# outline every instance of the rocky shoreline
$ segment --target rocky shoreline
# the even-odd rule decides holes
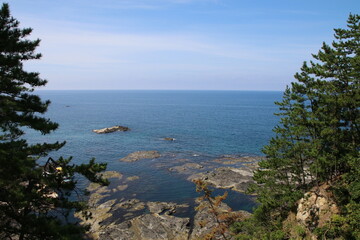
[[[162,202],[142,201],[136,198],[128,198],[112,199],[113,194],[131,187],[142,176],[124,176],[123,174],[113,171],[107,171],[102,175],[111,181],[115,181],[117,186],[107,187],[103,187],[97,184],[90,184],[88,188],[90,192],[89,202],[92,218],[88,219],[79,215],[76,216],[81,219],[83,224],[90,224],[89,236],[94,239],[123,239],[129,240],[134,239],[151,240],[164,239],[187,240],[198,239],[208,234],[216,223],[214,217],[209,214],[209,210],[206,206],[197,211],[194,217],[177,216],[177,212],[192,207],[187,204],[180,204],[172,202]],[[245,156],[241,157],[233,156],[223,156],[211,161],[195,162],[185,159],[179,159],[169,167],[165,164],[159,163],[158,167],[164,169],[164,168],[172,174],[179,174],[189,181],[200,179],[205,182],[210,186],[217,188],[231,189],[235,191],[244,192],[248,186],[252,181],[253,170],[257,167],[257,161],[261,158]],[[158,159],[161,155],[156,151],[139,151],[129,155],[119,160],[130,164],[143,159]],[[232,212],[241,219],[250,216],[250,213],[241,210]],[[221,211],[231,211],[229,207],[223,202],[220,207]],[[121,214],[121,218],[115,217]]]

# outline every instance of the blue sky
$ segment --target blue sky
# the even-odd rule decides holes
[[[324,41],[330,43],[333,39],[333,28],[345,27],[349,13],[360,13],[360,0],[311,0],[262,1],[258,0],[89,0],[64,0],[60,1],[40,0],[13,0],[8,2],[13,16],[21,22],[21,27],[30,27],[34,29],[31,38],[38,38],[42,40],[38,51],[43,54],[43,59],[24,64],[27,69],[40,72],[49,82],[45,89],[159,89],[214,90],[284,90],[285,86],[294,80],[293,75],[298,71],[304,61],[311,60],[311,53],[317,52]]]

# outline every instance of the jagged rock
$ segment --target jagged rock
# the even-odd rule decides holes
[[[127,131],[131,130],[127,127],[121,126],[114,126],[112,127],[100,129],[96,129],[92,131],[99,134],[110,133],[118,131]]]
[[[211,209],[210,211],[209,204],[206,202],[202,202],[200,207],[195,216],[193,230],[192,228],[192,233],[189,239],[192,240],[202,239],[204,238],[206,234],[210,233],[213,228],[217,226],[217,222],[215,217]],[[227,213],[237,217],[235,218],[239,221],[241,221],[249,217],[252,215],[248,212],[244,211],[236,211],[232,212],[228,205],[224,203],[221,203],[217,208],[217,212],[220,213]],[[223,239],[223,237],[219,235],[217,239]],[[225,233],[229,238],[227,239],[230,239],[229,233]]]
[[[177,208],[183,208],[190,207],[186,204],[178,205],[179,204],[168,202],[148,202],[147,205],[151,213],[162,214],[170,215],[174,213],[175,213]]]
[[[171,171],[181,173],[188,173],[195,169],[202,169],[203,167],[202,165],[195,163],[187,163],[185,164],[180,166],[176,166],[168,169],[170,170],[168,171]]]
[[[311,230],[315,229],[317,227],[323,227],[326,223],[330,221],[332,215],[339,213],[339,210],[331,194],[326,190],[330,187],[326,184],[322,184],[319,188],[315,187],[310,191],[305,194],[304,197],[299,200],[296,217],[297,222],[301,224]]]
[[[80,218],[82,220],[81,224],[87,225],[88,224],[91,226],[90,233],[96,240],[100,231],[100,229],[104,227],[101,223],[102,222],[112,216],[111,210],[116,200],[110,200],[108,201],[90,209],[91,215],[92,213],[92,218],[87,219],[79,213],[76,213],[75,216],[76,217]]]
[[[113,224],[111,225],[99,232],[99,237],[94,239],[105,240],[128,240],[137,239],[134,232],[130,230],[132,226],[131,221],[126,221],[119,224]]]
[[[150,159],[159,158],[160,156],[159,152],[155,151],[139,151],[131,153],[125,157],[121,159],[120,160],[120,161],[127,162],[133,162],[137,161],[141,159]]]
[[[110,226],[100,233],[100,239],[107,240],[121,240],[170,240],[168,239],[177,240],[187,240],[189,233],[189,218],[181,218],[167,215],[149,214],[145,214],[140,216],[124,222],[120,224]]]
[[[128,199],[130,200],[126,200],[119,203],[114,206],[114,209],[123,208],[121,209],[126,209],[130,211],[136,211],[141,210],[145,208],[145,203],[141,202],[137,199]]]
[[[318,239],[318,236],[314,233],[314,229],[323,227],[330,222],[333,215],[339,214],[339,209],[334,200],[332,193],[328,190],[330,186],[327,184],[323,184],[318,187],[317,186],[313,188],[308,192],[304,194],[304,197],[299,200],[297,210],[296,212],[290,212],[287,218],[283,221],[284,230],[289,233],[291,239]],[[301,229],[301,235],[299,235],[299,229]]]
[[[188,180],[193,181],[196,179],[201,179],[207,183],[212,185],[217,188],[221,188],[230,189],[241,192],[245,192],[249,184],[253,182],[252,175],[253,177],[253,170],[246,168],[236,168],[222,167],[218,168],[211,172],[196,174],[189,177]]]

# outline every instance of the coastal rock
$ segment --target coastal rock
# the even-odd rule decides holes
[[[163,139],[163,140],[170,141],[174,141],[177,139],[170,137],[166,137],[164,138]]]
[[[213,228],[217,226],[217,222],[215,217],[207,202],[202,202],[198,208],[199,209],[196,214],[194,220],[194,224],[191,235],[189,239],[191,240],[204,239],[205,236],[211,232]],[[248,212],[244,211],[231,211],[230,207],[226,203],[221,203],[217,208],[217,213],[220,214],[224,213],[232,216],[238,220],[238,221],[242,221],[250,217],[252,215]],[[223,237],[219,235],[216,239],[223,239]],[[225,233],[226,236],[230,237],[230,233]]]
[[[99,134],[110,133],[118,131],[122,131],[123,132],[131,130],[127,127],[123,126],[114,126],[112,127],[100,129],[96,129],[92,131]]]
[[[220,163],[226,165],[230,165],[240,163],[250,163],[257,162],[262,159],[262,157],[248,156],[243,156],[239,157],[235,155],[236,156],[230,155],[225,155],[221,157],[214,160],[213,161],[213,162]]]
[[[92,218],[87,218],[82,215],[83,214],[77,213],[76,212],[75,217],[77,217],[81,219],[81,224],[86,225],[90,225],[91,227],[89,233],[93,238],[98,239],[99,235],[100,229],[104,227],[101,223],[112,216],[111,209],[115,202],[115,200],[110,200],[108,201],[90,209],[91,215],[92,213]]]
[[[126,182],[134,181],[140,179],[140,177],[138,176],[131,176],[126,178]]]
[[[147,205],[151,213],[162,214],[170,215],[174,213],[175,213],[177,208],[183,208],[190,207],[186,204],[178,205],[179,204],[168,202],[148,202]]]
[[[145,208],[145,203],[141,202],[137,199],[127,199],[129,200],[125,200],[119,203],[114,206],[114,209],[120,209],[118,208],[127,209],[129,211],[136,211],[141,210]]]
[[[91,194],[89,199],[88,202],[90,206],[96,206],[98,203],[99,202],[106,197],[110,196],[110,194],[106,194],[95,192]]]
[[[99,174],[102,176],[102,177],[107,179],[110,178],[116,178],[120,179],[124,176],[122,174],[116,171],[106,171],[102,173]]]
[[[109,187],[103,186],[99,185],[101,184],[95,183],[90,183],[88,187],[87,188],[88,191],[92,192],[103,193],[112,191],[108,188]],[[107,171],[97,174],[97,176],[107,179],[116,178],[120,180],[124,176],[120,173],[115,171]]]
[[[125,157],[120,159],[120,161],[127,162],[134,162],[143,159],[152,159],[159,158],[160,156],[159,152],[155,151],[139,151],[131,153]]]
[[[169,171],[181,173],[191,173],[192,171],[193,170],[198,169],[196,170],[204,168],[203,167],[202,165],[195,163],[186,163],[186,164],[169,168]]]
[[[222,167],[218,168],[211,172],[196,174],[189,177],[188,180],[192,181],[196,179],[201,179],[207,183],[217,188],[221,188],[230,189],[241,192],[245,192],[249,184],[253,182],[252,175],[253,177],[253,171],[248,168],[238,168]]]
[[[100,239],[107,240],[123,240],[170,240],[168,239],[177,240],[187,240],[190,231],[189,226],[189,222],[190,222],[188,218],[181,218],[167,215],[149,214],[145,214],[140,216],[124,222],[120,224],[110,226],[100,232]]]
[[[118,185],[116,188],[116,190],[121,191],[123,191],[127,189],[128,187],[128,185],[126,184],[122,185]]]

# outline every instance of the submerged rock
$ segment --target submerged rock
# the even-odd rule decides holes
[[[203,167],[202,165],[195,163],[186,163],[186,164],[169,168],[169,171],[181,173],[191,173],[192,171],[193,170],[198,169],[196,170],[204,168]]]
[[[116,188],[116,190],[121,191],[123,191],[127,189],[128,187],[128,185],[126,184],[122,184],[124,185],[118,185]]]
[[[116,178],[120,179],[124,176],[122,174],[116,171],[106,171],[102,173],[100,173],[100,177],[101,175],[102,177],[107,179],[110,178]]]
[[[110,133],[118,131],[122,131],[123,132],[131,130],[127,127],[123,126],[114,126],[112,127],[100,129],[96,129],[92,131],[99,134]]]
[[[140,177],[138,176],[131,176],[126,178],[126,182],[134,181],[140,179]]]
[[[120,159],[120,161],[127,162],[134,162],[143,159],[150,159],[159,158],[160,156],[159,152],[157,151],[139,151],[131,153],[125,157]]]

